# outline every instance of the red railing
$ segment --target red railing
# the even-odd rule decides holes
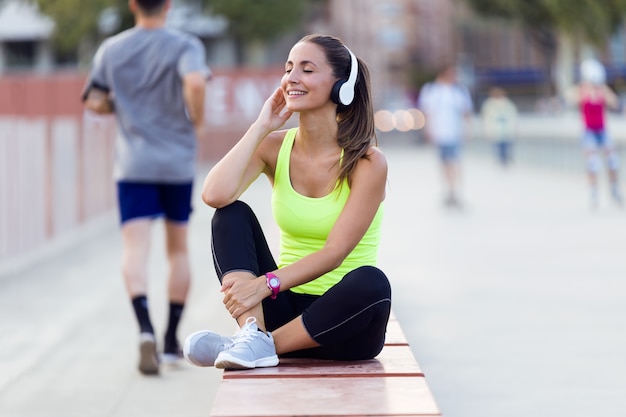
[[[112,180],[113,150],[115,123],[113,117],[104,117],[84,112],[80,98],[85,78],[85,74],[57,74],[48,76],[22,75],[0,77],[0,275],[4,266],[22,258],[60,237],[83,226],[103,215],[111,213],[115,206],[114,184]],[[206,132],[199,140],[199,158],[201,163],[211,163],[228,151],[254,119],[267,96],[277,87],[281,71],[276,69],[256,70],[216,71],[207,89],[205,112]]]

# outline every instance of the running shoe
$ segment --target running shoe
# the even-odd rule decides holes
[[[270,367],[277,366],[279,362],[275,347],[274,341],[271,333],[265,333],[259,330],[254,317],[251,317],[246,320],[245,326],[234,336],[232,345],[218,354],[215,363],[215,367],[221,369],[250,369],[258,367]]]
[[[139,345],[140,355],[138,368],[141,373],[145,375],[154,375],[159,373],[159,363],[157,353],[157,348],[155,336],[151,333],[144,332],[140,334],[140,343]]]

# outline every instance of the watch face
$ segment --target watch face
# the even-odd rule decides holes
[[[269,280],[269,282],[270,286],[274,288],[278,287],[279,285],[279,280],[276,278],[274,277]]]

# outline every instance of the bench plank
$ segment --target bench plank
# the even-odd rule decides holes
[[[424,377],[379,377],[373,378],[351,377],[347,378],[339,377],[326,378],[322,381],[309,378],[258,378],[224,379],[219,388],[212,409],[211,417],[237,417],[328,416],[437,416],[441,415]]]
[[[424,376],[423,372],[414,357],[409,346],[385,346],[381,352],[375,359],[359,361],[340,361],[299,358],[280,358],[280,365],[276,367],[260,368],[245,370],[224,371],[223,379],[279,377],[283,378],[304,377],[314,378],[350,376],[372,377],[383,376]]]
[[[387,325],[385,337],[385,345],[389,346],[398,345],[409,345],[405,335],[400,325],[399,321],[395,320],[390,320]]]

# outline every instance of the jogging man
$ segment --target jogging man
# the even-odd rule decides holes
[[[123,246],[122,272],[139,326],[139,371],[144,374],[158,374],[160,359],[164,361],[177,360],[182,356],[176,334],[190,285],[190,267],[187,247],[188,221],[192,209],[191,200],[196,158],[196,131],[203,125],[205,87],[210,71],[206,64],[205,49],[197,38],[165,27],[167,13],[171,5],[171,0],[130,0],[129,6],[135,17],[135,26],[104,41],[98,50],[83,95],[86,109],[99,113],[115,113],[118,126],[115,149],[114,177],[117,187]],[[147,272],[151,226],[154,220],[163,217],[169,267],[168,276],[169,317],[162,347],[163,356],[158,358],[155,332],[150,317],[147,298],[148,282]]]

